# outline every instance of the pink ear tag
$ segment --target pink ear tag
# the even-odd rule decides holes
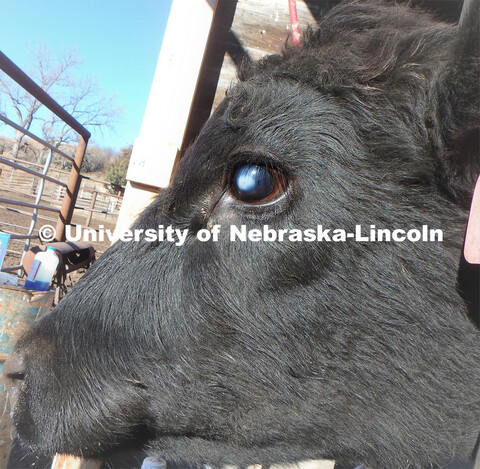
[[[464,252],[464,256],[467,261],[472,264],[480,264],[480,176],[477,181],[473,196],[469,217],[465,239]]]

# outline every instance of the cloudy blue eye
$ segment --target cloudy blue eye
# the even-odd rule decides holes
[[[235,196],[239,199],[246,202],[258,202],[267,198],[274,192],[275,186],[275,179],[273,174],[266,168],[258,165],[250,164],[244,164],[236,169],[233,175],[232,184],[232,189]]]

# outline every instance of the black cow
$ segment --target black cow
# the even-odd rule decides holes
[[[70,453],[91,457],[103,455],[132,439],[149,443],[152,451],[171,459],[214,464],[266,464],[325,458],[382,469],[431,466],[443,460],[472,457],[480,429],[480,333],[467,316],[468,306],[457,285],[457,274],[470,200],[480,165],[478,152],[479,96],[478,0],[466,1],[459,26],[445,24],[414,8],[370,0],[337,5],[320,22],[318,28],[308,31],[300,48],[291,48],[246,67],[178,167],[172,183],[139,217],[134,229],[158,229],[159,225],[189,230],[184,245],[163,241],[116,242],[93,266],[62,302],[19,341],[7,374],[21,384],[14,418],[21,440],[36,451]],[[312,228],[355,230],[355,226],[395,229],[442,229],[443,241],[391,242],[321,241],[230,241],[230,227],[306,230]],[[222,225],[218,242],[201,242],[196,234],[215,225]]]

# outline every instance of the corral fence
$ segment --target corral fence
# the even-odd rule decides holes
[[[112,223],[116,221],[122,200],[122,188],[101,180],[80,175],[80,171],[90,135],[89,131],[84,127],[8,58],[0,51],[0,69],[75,131],[78,135],[78,143],[73,157],[10,120],[7,116],[0,114],[0,121],[41,145],[48,153],[44,164],[35,163],[21,159],[10,152],[0,152],[0,213],[18,214],[18,217],[0,216],[0,230],[9,233],[13,247],[8,250],[6,254],[18,258],[18,263],[4,267],[2,271],[11,272],[21,269],[21,260],[28,249],[32,240],[40,240],[37,226],[49,224],[55,227],[54,241],[65,241],[65,226],[71,224],[74,211],[85,213],[85,225],[90,226],[93,217],[102,217]],[[71,162],[71,169],[67,171],[53,167],[52,162],[54,154]],[[94,246],[100,254],[106,246]],[[18,240],[24,241],[23,249],[19,247]]]

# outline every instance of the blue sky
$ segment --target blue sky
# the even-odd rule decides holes
[[[114,131],[92,132],[92,143],[117,150],[132,143],[139,133],[171,5],[171,0],[84,0],[76,1],[54,0],[0,0],[0,48],[11,60],[28,73],[31,66],[31,50],[43,44],[54,54],[60,54],[62,50],[74,48],[82,63],[72,71],[79,79],[94,78],[105,95],[115,95],[117,104],[123,110],[123,114]]]

